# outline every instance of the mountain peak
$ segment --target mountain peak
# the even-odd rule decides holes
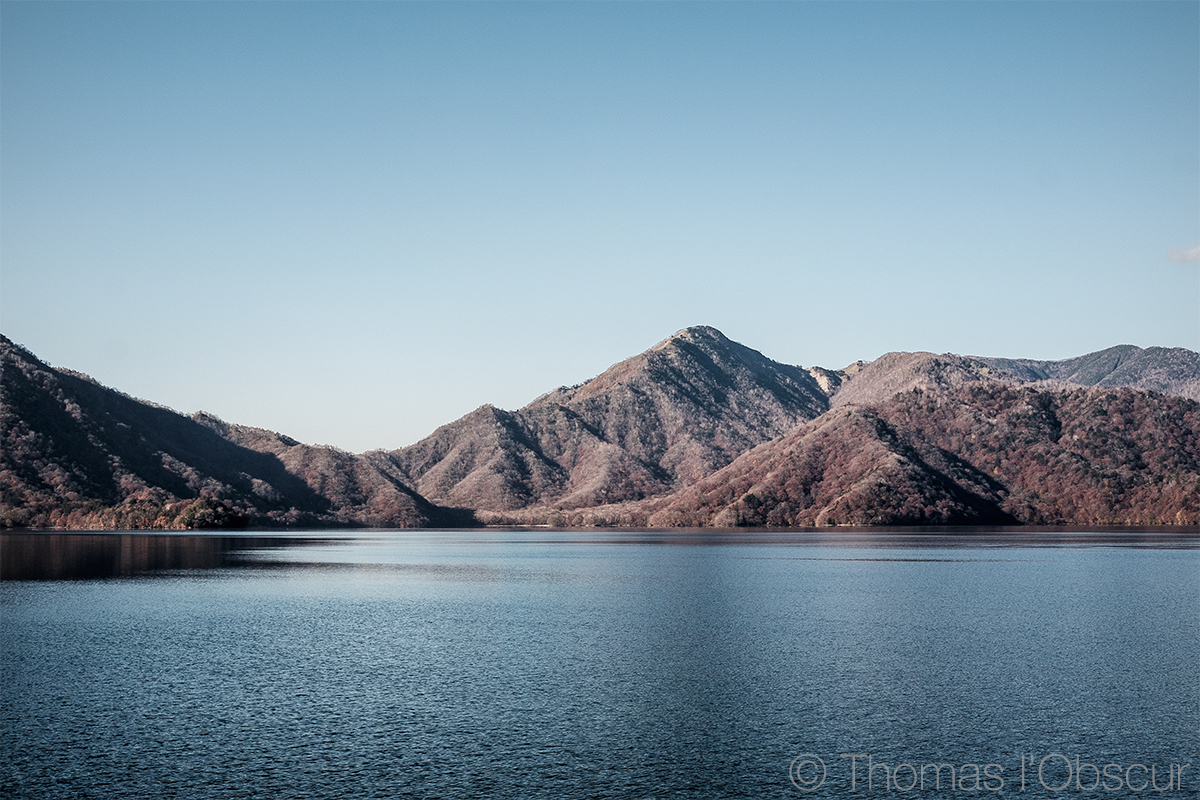
[[[1187,349],[1121,345],[1059,362],[899,351],[837,370],[781,364],[704,324],[685,329],[581,384],[552,391],[514,412],[485,404],[404,450],[353,455],[328,447],[310,447],[272,431],[233,424],[201,411],[188,417],[102,386],[80,373],[49,367],[11,339],[0,335],[0,526],[187,527],[234,524],[412,525],[471,524],[476,510],[492,523],[687,525],[899,524],[995,521],[1151,524],[1194,524],[1200,503],[1199,405],[1183,398],[1200,398],[1200,354]]]
[[[733,343],[722,332],[713,327],[705,325],[697,325],[680,330],[657,345],[651,350],[659,350],[673,343],[684,341],[695,343],[703,343],[728,344]]]
[[[828,396],[809,371],[772,361],[759,352],[732,341],[712,326],[693,326],[680,331],[649,350],[624,360],[579,386],[552,391],[510,415],[504,436],[475,426],[474,413],[438,430],[434,435],[393,456],[421,491],[436,502],[471,503],[475,509],[502,511],[535,503],[575,502],[578,497],[641,498],[694,482],[752,448],[827,410]],[[604,491],[597,495],[592,486],[603,485]]]

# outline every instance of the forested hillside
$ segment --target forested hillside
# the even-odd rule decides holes
[[[485,405],[408,448],[359,454],[303,444],[279,433],[232,424],[200,412],[189,417],[107,388],[76,372],[53,368],[0,336],[0,525],[11,528],[111,529],[306,526],[425,527],[508,524],[692,527],[957,524],[1200,525],[1200,406],[1192,397],[1200,386],[1200,356],[1187,350],[1122,346],[1059,362],[897,352],[839,369],[782,365],[708,327],[688,328],[582,384],[553,390],[514,412]]]
[[[77,529],[174,529],[287,525],[376,525],[411,527],[462,520],[437,508],[373,466],[368,460],[326,447],[310,447],[270,432],[227,425],[207,415],[186,416],[103,387],[82,374],[53,369],[7,339],[0,340],[0,519],[5,527],[47,527]]]

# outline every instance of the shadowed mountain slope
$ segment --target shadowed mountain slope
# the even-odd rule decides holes
[[[1001,511],[994,499],[995,487],[976,471],[952,458],[935,458],[931,464],[892,427],[870,410],[856,407],[835,411],[749,453],[705,481],[678,494],[668,506],[648,518],[653,526],[739,525],[778,526],[850,524],[865,525],[1012,523],[1012,518]]]
[[[198,413],[191,418],[209,428],[234,445],[276,458],[289,475],[304,482],[308,489],[327,501],[335,519],[342,523],[375,527],[425,527],[431,525],[472,525],[471,513],[435,506],[408,486],[390,463],[367,454],[356,455],[332,447],[305,445],[283,435],[263,429],[230,424],[208,414]]]
[[[312,448],[270,432],[227,425],[205,414],[191,418],[113,391],[78,373],[51,368],[6,338],[0,339],[0,525],[79,528],[180,528],[283,524],[385,524],[399,526],[425,525],[438,518],[438,510],[416,494],[374,475],[369,464],[330,448]]]
[[[806,370],[773,361],[707,327],[693,327],[680,332],[646,352],[622,362],[579,386],[555,390],[513,413],[486,406],[442,428],[422,442],[387,455],[422,494],[440,503],[501,511],[539,504],[570,508],[641,499],[695,482],[749,449],[823,413],[829,401],[818,380]]]

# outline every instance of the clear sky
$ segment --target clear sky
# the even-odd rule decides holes
[[[559,385],[579,383],[689,325],[707,324],[781,362],[836,368],[897,349],[1059,359],[1119,344],[1200,347],[1200,3],[1161,3],[257,3],[6,3],[0,4],[0,331],[47,360],[144,399],[355,451],[406,445],[485,402],[512,409]]]

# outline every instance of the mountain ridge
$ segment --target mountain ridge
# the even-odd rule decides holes
[[[332,526],[383,524],[400,527],[425,526],[455,520],[455,514],[433,506],[410,490],[373,473],[344,450],[304,445],[280,434],[226,423],[203,412],[187,417],[165,407],[138,400],[72,371],[53,369],[5,337],[0,340],[0,523],[6,527],[101,528],[177,528],[293,525]]]
[[[1150,347],[1145,349],[1132,345],[1119,345],[1076,357],[1055,361],[1043,361],[1026,359],[977,358],[982,362],[1004,373],[1029,381],[1056,380],[1083,385],[1142,389],[1200,400],[1200,354],[1183,348]]]
[[[741,452],[827,410],[829,401],[816,379],[805,370],[773,361],[754,350],[727,339],[713,327],[699,326],[682,330],[643,353],[624,360],[577,386],[550,391],[517,411],[475,411],[441,428],[420,442],[388,454],[420,492],[436,502],[445,501],[487,511],[508,511],[531,505],[533,500],[563,507],[642,498],[694,482],[735,458]],[[597,473],[611,477],[603,488],[597,487]]]
[[[980,382],[933,394],[919,389],[893,395],[886,403],[873,407],[848,405],[751,452],[646,516],[650,526],[763,525],[1061,524],[1065,518],[1081,524],[1129,525],[1198,524],[1200,517],[1200,405],[1191,400],[1126,388],[1076,387],[1064,390]],[[1100,416],[1113,418],[1115,425],[1096,426]],[[854,463],[839,466],[837,459],[850,457]],[[901,486],[903,497],[888,499]]]
[[[705,325],[687,328],[577,386],[555,388],[512,412],[486,404],[405,448],[354,453],[303,444],[281,433],[229,423],[199,411],[189,417],[103,386],[82,373],[51,367],[0,335],[0,524],[9,527],[104,528],[173,528],[263,526],[439,527],[499,524],[700,526],[864,524],[1197,524],[1200,520],[1200,414],[1200,354],[1180,348],[1115,347],[1058,362],[899,351],[837,370],[781,364]]]

